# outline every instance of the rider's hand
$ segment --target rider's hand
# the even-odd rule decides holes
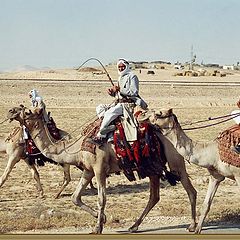
[[[107,91],[110,96],[115,96],[115,94],[121,89],[119,87],[114,85],[113,87],[108,89]]]
[[[112,88],[109,88],[107,91],[109,95],[114,97],[115,95],[115,94]]]
[[[120,89],[120,87],[115,85],[112,87],[114,93],[117,93]]]

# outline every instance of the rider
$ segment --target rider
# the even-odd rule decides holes
[[[33,90],[29,91],[28,95],[31,101],[31,106],[34,108],[38,107],[39,108],[43,110],[43,117],[47,124],[49,122],[49,118],[47,113],[46,110],[46,106],[44,102],[43,103],[43,98],[41,97],[36,89],[31,89]],[[23,126],[24,134],[24,138],[25,140],[29,139],[29,135],[26,128],[24,127],[26,126]]]
[[[102,104],[97,107],[97,112],[99,117],[104,117],[102,122],[97,136],[91,139],[91,142],[95,144],[100,146],[104,143],[106,139],[107,133],[114,130],[115,126],[109,124],[119,116],[127,114],[128,110],[126,110],[130,107],[138,105],[145,110],[147,109],[147,104],[139,95],[139,82],[138,78],[130,69],[130,65],[128,61],[124,59],[119,59],[117,63],[118,73],[119,75],[118,84],[113,86],[113,87],[108,89],[108,93],[110,96],[117,97],[117,101],[112,105],[107,106]]]

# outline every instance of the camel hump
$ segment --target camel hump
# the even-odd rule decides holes
[[[234,146],[238,145],[240,142],[240,126],[237,124],[227,129],[220,134],[217,139],[219,152],[220,158],[223,162],[227,163],[236,167],[240,167],[240,154],[235,153],[231,148]]]
[[[23,127],[14,127],[13,129],[8,136],[5,141],[7,142],[11,141],[15,141],[19,140],[19,135],[22,134],[23,129],[21,128]]]

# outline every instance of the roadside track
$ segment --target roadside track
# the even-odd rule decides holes
[[[207,81],[177,80],[142,80],[140,81],[142,85],[164,85],[172,87],[177,86],[201,86],[199,87],[208,86],[221,86],[236,87],[240,87],[240,81]],[[0,82],[3,81],[19,81],[36,82],[40,82],[44,83],[48,82],[57,83],[75,83],[82,84],[80,83],[87,84],[85,83],[98,84],[108,84],[110,80],[102,80],[104,79],[98,80],[94,79],[90,80],[86,80],[66,79],[60,79],[38,78],[18,79],[8,78],[1,79],[0,77]]]

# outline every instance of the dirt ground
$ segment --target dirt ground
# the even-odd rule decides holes
[[[71,166],[71,176],[72,180],[63,193],[60,199],[53,199],[63,179],[62,167],[49,164],[38,168],[44,191],[44,198],[38,198],[35,183],[27,166],[24,161],[20,161],[14,168],[9,178],[0,190],[0,233],[57,233],[65,234],[86,232],[95,226],[95,219],[71,203],[71,195],[75,188],[82,173],[75,167]],[[0,100],[1,104],[0,113],[0,122],[5,119],[8,109],[19,104],[30,105],[27,93],[33,88],[38,89],[58,126],[76,137],[80,134],[81,128],[95,117],[95,107],[100,103],[112,103],[112,98],[106,94],[106,90],[111,84],[101,81],[108,78],[103,74],[95,74],[91,72],[79,72],[69,69],[50,71],[25,72],[6,74],[0,74]],[[153,109],[163,109],[172,108],[181,123],[197,121],[228,114],[233,110],[237,109],[236,103],[239,98],[239,87],[233,86],[186,86],[176,85],[148,84],[147,80],[172,80],[176,82],[183,80],[191,82],[204,81],[239,81],[240,74],[236,72],[225,77],[172,77],[173,70],[159,69],[154,76],[148,76],[144,71],[137,73],[140,79],[140,95],[149,103],[149,107]],[[148,179],[138,180],[130,183],[123,174],[109,176],[107,183],[107,201],[106,210],[107,220],[104,231],[110,231],[116,229],[128,229],[143,210],[148,200]],[[181,226],[189,224],[191,219],[189,202],[188,197],[182,186],[179,184],[174,187],[163,185],[160,191],[161,198],[159,202],[148,215],[139,229],[173,226]],[[213,201],[212,207],[204,225],[219,224],[235,224],[240,226],[240,218],[239,189],[234,181],[226,179],[220,186]],[[187,170],[198,193],[197,204],[198,214],[206,193],[208,182],[208,173],[206,169],[186,163]],[[235,123],[231,121],[219,125],[187,132],[192,139],[202,141],[211,141],[222,131]],[[83,199],[92,206],[96,207],[97,196],[96,192],[88,188]],[[19,126],[16,122],[8,123],[6,122],[0,125],[0,137],[5,137],[14,126]],[[7,155],[0,154],[0,174],[2,174],[7,162]],[[116,80],[116,69],[108,68],[110,75]],[[53,81],[35,81],[42,78],[49,78]],[[95,83],[89,80],[97,80]],[[21,80],[8,80],[13,79],[23,79]],[[82,82],[76,80],[87,80]],[[25,80],[29,78],[34,80]]]

